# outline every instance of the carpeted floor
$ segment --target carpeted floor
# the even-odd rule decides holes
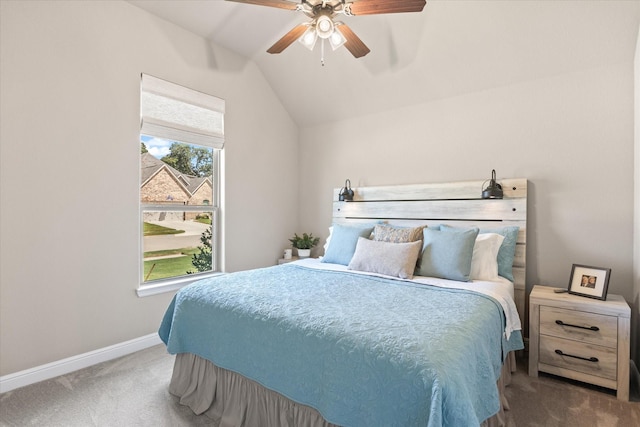
[[[640,427],[640,400],[637,387],[633,386],[631,402],[622,402],[616,399],[615,391],[542,373],[536,378],[528,376],[528,360],[519,358],[517,372],[513,375],[511,385],[507,387],[505,392],[510,403],[510,409],[507,413],[510,426],[547,427]]]
[[[190,409],[182,406],[167,391],[173,364],[173,356],[167,354],[164,347],[159,345],[128,356],[0,395],[0,426],[109,426],[123,427],[146,426],[189,426],[210,425],[210,420],[203,416],[195,416]],[[509,426],[526,426],[563,427],[578,426],[631,427],[640,425],[640,405],[636,392],[634,396],[635,402],[619,402],[612,391],[586,385],[543,374],[537,378],[530,378],[526,372],[526,360],[518,360],[518,369],[507,392],[511,407],[507,413]]]

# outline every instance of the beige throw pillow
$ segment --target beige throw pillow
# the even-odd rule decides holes
[[[353,270],[375,273],[407,279],[413,278],[415,267],[422,245],[421,241],[405,243],[393,243],[371,240],[361,237],[358,240],[355,252],[347,268]]]
[[[384,242],[401,243],[414,242],[422,239],[424,226],[416,227],[399,227],[381,224],[375,226],[373,234],[374,234],[374,240]]]

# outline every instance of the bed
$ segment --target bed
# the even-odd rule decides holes
[[[520,320],[523,314],[526,259],[526,179],[503,180],[504,200],[479,200],[482,181],[455,183],[357,188],[353,201],[341,202],[335,189],[332,226],[323,258],[303,260],[283,265],[233,273],[200,281],[178,291],[164,317],[159,332],[170,353],[177,355],[169,391],[198,414],[206,414],[219,426],[433,426],[502,425],[505,406],[503,386],[514,366],[513,352],[523,348]]]

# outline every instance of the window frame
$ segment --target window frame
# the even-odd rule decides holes
[[[182,140],[179,136],[181,126],[177,125],[174,127],[178,137],[167,138],[167,136],[162,134],[157,135],[145,128],[143,121],[147,118],[141,117],[141,128],[139,134],[194,146],[212,149],[212,194],[208,205],[171,205],[155,203],[143,203],[140,196],[140,184],[141,178],[140,160],[138,164],[138,183],[139,195],[138,200],[139,254],[138,285],[136,292],[139,297],[144,297],[174,291],[203,278],[217,276],[223,274],[224,253],[222,253],[224,238],[222,206],[222,183],[224,172],[224,131],[220,134],[213,134],[216,141],[215,145],[202,144],[198,141]],[[202,272],[144,282],[144,212],[212,212],[212,237],[211,241],[212,249],[212,270],[208,272]],[[218,111],[222,116],[222,128],[224,124],[224,100],[195,91],[191,89],[158,79],[154,77],[142,74],[141,83],[141,104],[144,90],[145,78],[155,84],[166,85],[171,90],[179,90],[181,96],[190,92],[200,100],[202,96],[209,97],[222,106]],[[140,147],[140,136],[137,147]],[[142,104],[140,109],[142,117]]]

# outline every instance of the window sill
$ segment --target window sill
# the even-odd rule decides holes
[[[217,272],[215,273],[202,274],[189,278],[169,279],[155,282],[152,284],[141,284],[136,291],[138,297],[146,297],[179,290],[183,287],[202,279],[219,276],[226,273]]]

